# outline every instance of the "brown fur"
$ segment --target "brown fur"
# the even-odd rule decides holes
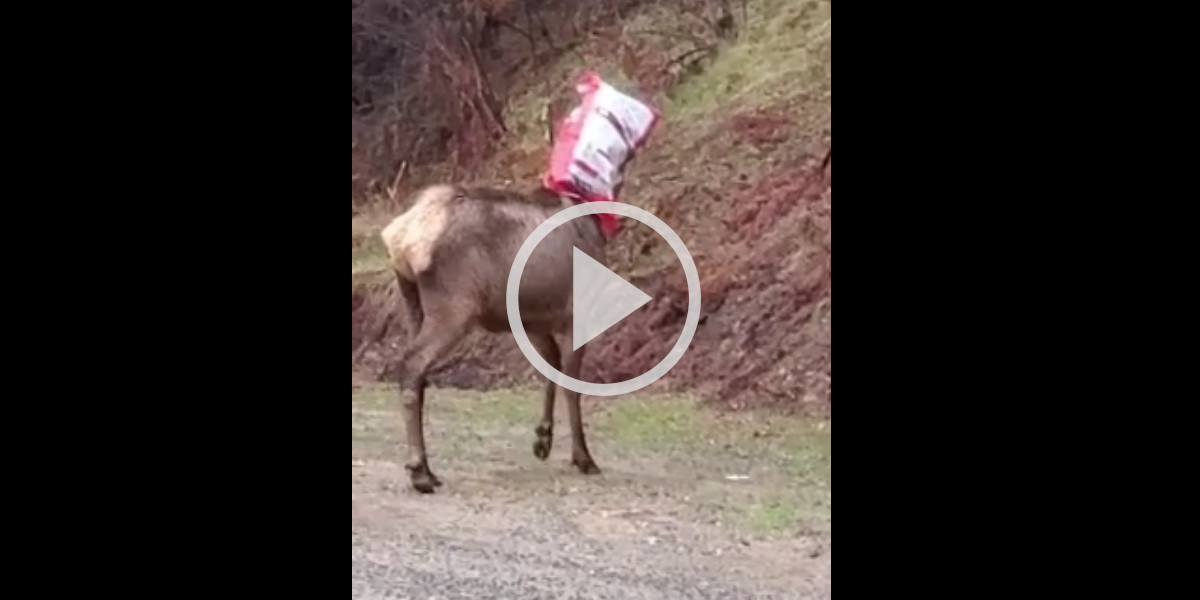
[[[407,465],[413,488],[428,494],[441,483],[429,469],[423,434],[423,405],[427,374],[472,327],[492,332],[510,332],[506,304],[507,275],[518,250],[533,229],[571,202],[542,189],[524,193],[493,188],[438,185],[419,191],[411,208],[394,220],[381,234],[389,253],[406,306],[409,330],[417,332],[404,357],[404,406],[410,458]],[[526,333],[545,360],[570,377],[578,378],[584,348],[571,352],[572,246],[603,263],[604,239],[594,218],[582,216],[554,229],[534,250],[522,274],[519,298],[520,312]],[[583,435],[578,393],[565,390],[572,433],[572,462],[586,475],[599,472],[588,450]],[[552,437],[555,385],[548,381],[544,397],[543,418],[535,430],[534,454],[543,461],[549,455]]]

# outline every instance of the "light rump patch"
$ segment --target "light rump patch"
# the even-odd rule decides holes
[[[455,195],[455,188],[447,185],[438,185],[425,189],[416,200],[412,208],[395,219],[380,233],[393,266],[403,278],[413,281],[420,274],[429,268],[435,243],[445,230],[448,221],[449,203]]]

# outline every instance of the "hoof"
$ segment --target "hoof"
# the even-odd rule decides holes
[[[533,444],[533,453],[536,458],[544,461],[549,457],[551,450],[551,445],[549,439],[538,439]]]
[[[426,465],[416,466],[406,466],[410,473],[410,480],[412,488],[420,493],[427,494],[433,493],[436,487],[442,486],[442,482],[430,471]]]
[[[572,462],[580,472],[586,475],[594,475],[602,473],[600,469],[590,457],[586,457],[584,458],[573,458]]]
[[[418,492],[425,494],[432,494],[435,490],[435,485],[430,479],[419,479],[414,477],[411,482],[412,488]]]
[[[549,456],[551,451],[553,438],[552,431],[552,426],[544,423],[538,425],[535,429],[535,433],[537,438],[533,445],[533,454],[539,459],[545,461]]]
[[[420,473],[414,473],[410,479],[413,489],[423,494],[429,494],[434,493],[435,488],[443,486],[441,480],[429,473],[422,474]]]

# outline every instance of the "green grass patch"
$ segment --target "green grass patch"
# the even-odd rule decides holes
[[[693,470],[709,481],[693,498],[694,502],[723,514],[730,524],[752,534],[774,536],[828,531],[831,523],[831,423],[755,412],[732,414],[718,414],[699,406],[695,398],[675,395],[633,395],[614,402],[588,417],[595,434],[610,450],[629,456],[654,457],[669,467]]]
[[[753,5],[749,12],[749,19],[739,40],[722,47],[716,59],[699,75],[683,82],[667,93],[665,110],[674,117],[691,120],[701,113],[710,113],[720,109],[747,109],[765,106],[789,99],[828,82],[826,54],[831,41],[831,6],[829,1],[799,0],[764,0]]]
[[[650,452],[666,450],[702,442],[706,428],[697,412],[696,401],[690,397],[669,395],[655,395],[626,398],[613,403],[597,414],[590,416],[595,428],[608,441],[621,447]]]
[[[740,41],[722,48],[720,54],[703,74],[682,83],[668,94],[668,108],[682,117],[729,107],[748,108],[764,105],[801,92],[813,82],[813,70],[817,47],[823,39],[814,20],[829,20],[829,3],[798,0],[776,0],[756,4]]]
[[[382,241],[376,233],[353,233],[352,238],[352,275],[356,277],[366,275],[390,272],[390,267],[386,251]]]
[[[791,433],[783,437],[777,451],[782,463],[787,465],[788,475],[799,481],[813,484],[826,488],[831,488],[831,432],[827,426],[820,429],[813,428]]]
[[[528,429],[530,435],[541,414],[542,389],[524,389],[518,388],[486,391],[428,388],[426,392],[425,408],[428,421],[455,422],[455,428],[445,432],[451,439],[461,434],[473,439],[485,432],[502,435],[512,428]],[[387,441],[388,436],[372,436],[379,428],[366,422],[382,423],[382,428],[391,431],[395,439],[403,441],[403,421],[402,398],[397,385],[377,384],[355,390],[352,395],[352,414],[356,432],[362,432],[362,442]]]
[[[435,388],[427,388],[425,407],[429,414],[440,416],[469,418],[480,423],[505,425],[530,422],[535,422],[541,412],[542,388],[515,388],[484,391]],[[351,396],[355,410],[401,412],[401,397],[398,385],[381,383],[356,389]]]
[[[631,456],[654,457],[671,470],[694,472],[706,481],[692,495],[692,505],[702,511],[714,511],[727,524],[746,533],[770,537],[829,532],[831,523],[831,423],[779,416],[766,413],[718,414],[699,406],[693,397],[668,395],[637,395],[620,399],[589,418],[596,431],[592,439],[602,439],[611,453],[614,449]]]
[[[697,398],[685,395],[665,394],[631,395],[605,405],[589,418],[598,432],[613,443],[647,452],[657,452],[692,446],[730,449],[745,457],[768,458],[776,465],[786,467],[788,476],[813,481],[826,481],[830,478],[831,452],[831,426],[829,422],[777,416],[764,413],[718,414],[701,407]]]
[[[767,534],[788,532],[799,528],[804,522],[801,505],[793,499],[784,497],[761,501],[754,504],[747,510],[745,518],[749,526],[757,532]]]
[[[796,487],[770,491],[760,496],[748,499],[744,504],[731,506],[728,511],[733,514],[733,524],[755,534],[770,536],[782,536],[811,533],[827,533],[831,531],[831,495],[823,490]]]
[[[525,428],[532,432],[534,426],[540,417],[543,397],[540,389],[521,389],[517,388],[488,391],[448,390],[438,394],[442,405],[434,409],[434,414],[466,419],[473,423],[483,424],[489,429]]]

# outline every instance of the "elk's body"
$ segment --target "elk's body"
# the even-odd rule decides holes
[[[427,375],[464,334],[477,327],[492,332],[510,331],[505,299],[509,271],[518,250],[530,233],[552,214],[570,205],[570,201],[544,190],[522,193],[495,189],[437,185],[418,192],[411,207],[381,232],[406,308],[409,330],[416,333],[405,351],[402,391],[409,451],[408,467],[413,488],[428,494],[441,483],[430,470],[423,436],[423,406]],[[534,250],[522,274],[519,297],[520,313],[527,334],[544,359],[567,375],[578,379],[584,348],[571,352],[572,246],[602,262],[604,240],[595,218],[576,218],[552,231]],[[579,393],[565,389],[572,435],[572,461],[584,474],[599,472],[587,448],[582,428]],[[546,382],[542,419],[535,430],[534,455],[546,459],[551,449],[556,384]]]

